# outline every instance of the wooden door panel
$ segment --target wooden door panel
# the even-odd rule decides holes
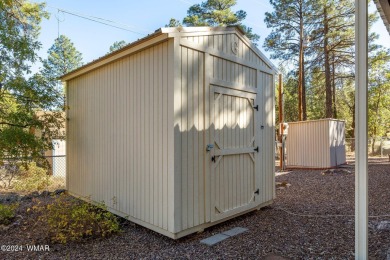
[[[212,155],[212,161],[211,170],[212,178],[211,191],[213,194],[212,208],[213,220],[217,220],[228,216],[241,209],[251,206],[255,199],[256,184],[255,165],[256,161],[255,156],[259,149],[256,145],[256,110],[255,108],[256,94],[212,85],[211,98],[213,108],[213,112],[210,118],[215,128],[211,137],[214,147]]]

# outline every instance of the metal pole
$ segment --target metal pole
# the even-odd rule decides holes
[[[355,259],[368,259],[368,173],[368,166],[367,153],[368,149],[367,136],[367,99],[368,77],[368,67],[367,63],[368,49],[368,7],[367,0],[355,0],[356,11],[355,12],[355,42],[356,46],[355,51],[355,119],[356,123],[355,136],[356,140],[355,161]]]
[[[279,123],[280,129],[279,138],[279,142],[282,143],[283,139],[283,124],[284,120],[283,115],[283,78],[282,74],[279,74]],[[282,146],[279,147],[280,157],[280,169],[282,170],[284,169],[283,165],[284,157],[284,151]]]

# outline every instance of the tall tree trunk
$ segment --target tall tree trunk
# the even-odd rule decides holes
[[[371,155],[375,155],[375,137],[373,134],[372,138],[371,149]]]
[[[303,121],[304,120],[303,111],[303,84],[304,76],[303,72],[304,54],[304,30],[302,8],[302,1],[299,1],[300,24],[299,49],[299,58],[298,79],[298,105],[299,117],[299,121]]]
[[[372,150],[371,152],[373,156],[375,153],[375,138],[377,135],[377,124],[374,124],[374,126],[372,130]],[[379,109],[382,91],[380,90],[379,89],[378,97],[375,103],[375,111],[374,118],[378,118],[379,114]]]
[[[305,64],[304,55],[304,51],[303,49],[302,58],[302,105],[303,121],[306,121],[307,119],[306,101],[306,96],[305,79]]]
[[[298,103],[299,109],[298,107],[299,115],[299,121],[302,121],[303,119],[303,79],[303,75],[302,71],[303,67],[303,49],[302,40],[301,43],[299,57],[299,63],[298,88]]]
[[[336,100],[336,91],[335,74],[336,74],[335,69],[335,55],[333,51],[332,53],[332,93],[333,111],[333,118],[337,118]]]
[[[329,30],[328,25],[327,8],[325,5],[324,10],[324,42],[323,46],[324,52],[325,74],[325,79],[326,99],[326,118],[332,118],[333,115],[332,110],[332,92],[331,79],[330,66],[328,45],[329,43],[328,38],[328,34]]]

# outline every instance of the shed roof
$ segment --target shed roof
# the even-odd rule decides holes
[[[137,51],[141,50],[147,47],[164,40],[185,33],[207,33],[211,32],[220,33],[229,33],[233,32],[238,33],[241,37],[256,54],[263,59],[275,74],[279,71],[266,56],[247,38],[239,26],[228,26],[226,27],[176,27],[162,28],[158,29],[153,33],[147,36],[129,44],[117,50],[92,61],[68,73],[61,76],[60,79],[64,81],[74,78],[113,61]]]
[[[374,0],[375,3],[382,19],[390,35],[390,0]]]

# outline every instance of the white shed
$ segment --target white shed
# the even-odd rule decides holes
[[[323,120],[301,121],[288,123],[288,132],[286,140],[287,167],[325,168],[331,168],[346,163],[345,136],[345,121],[333,119],[321,119]]]
[[[275,197],[274,190],[274,76],[277,72],[273,65],[244,35],[238,27],[205,27],[183,28],[161,28],[154,33],[115,52],[98,59],[62,77],[66,85],[67,97],[67,188],[71,194],[80,197],[89,197],[94,201],[104,201],[111,212],[172,238],[178,238],[271,203]]]

